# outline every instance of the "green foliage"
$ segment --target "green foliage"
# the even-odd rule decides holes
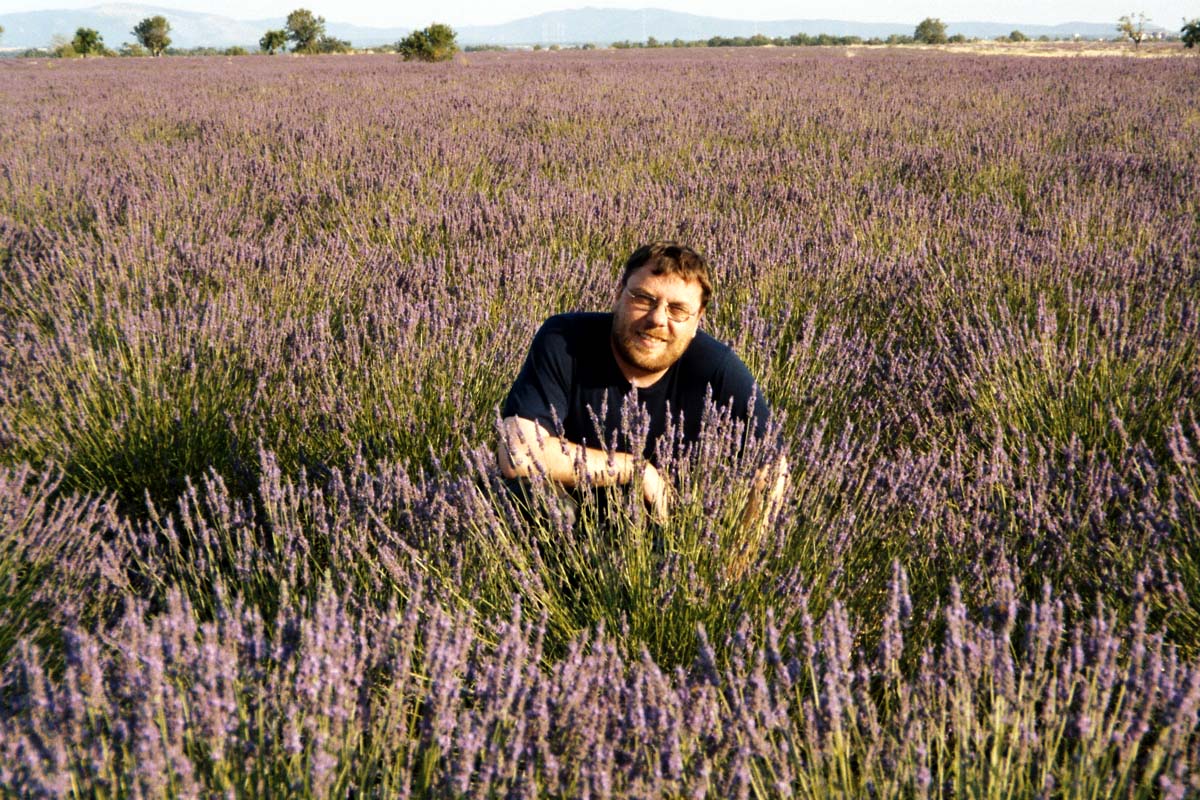
[[[122,46],[118,54],[125,57],[143,57],[148,55],[148,51],[140,44],[135,42],[133,43],[126,42]]]
[[[289,38],[289,34],[286,30],[278,29],[269,30],[260,38],[259,43],[260,49],[268,54],[273,55],[284,48]]]
[[[94,511],[104,503],[97,497],[57,496],[61,478],[51,471],[38,474],[26,467],[15,470],[0,468],[0,489],[8,495],[0,510],[0,573],[5,579],[5,591],[0,593],[0,664],[24,636],[53,653],[61,644],[61,626],[66,621],[63,609],[54,600],[55,593],[63,589],[78,592],[83,601],[77,611],[88,624],[98,624],[120,604],[120,594],[132,589],[119,568],[113,569],[112,549],[113,527],[96,518]],[[12,490],[24,486],[19,496]],[[77,564],[89,564],[84,570]]]
[[[249,54],[246,48],[237,45],[226,48],[223,52],[223,55],[228,56],[244,56]]]
[[[324,36],[325,21],[323,17],[315,16],[310,10],[302,8],[293,11],[287,16],[286,27],[289,39],[294,43],[293,51],[299,53],[310,53],[317,52],[318,41]]]
[[[223,54],[224,50],[211,46],[195,46],[197,47],[185,48],[168,47],[165,53],[166,55],[177,56],[218,56]]]
[[[1013,30],[1008,36],[1008,41],[1016,43],[1024,42],[1028,41],[1028,37],[1019,30]]]
[[[322,35],[318,40],[315,47],[316,52],[323,54],[336,54],[349,53],[353,51],[352,45],[349,41],[326,35]]]
[[[659,664],[673,666],[692,664],[697,654],[696,629],[701,624],[719,643],[733,633],[745,616],[762,620],[775,595],[773,588],[792,575],[803,574],[806,585],[820,585],[830,570],[829,554],[811,547],[811,538],[801,535],[782,540],[770,535],[781,522],[775,513],[758,525],[742,524],[755,469],[766,467],[765,449],[742,458],[734,453],[708,453],[706,464],[693,458],[677,461],[668,468],[678,479],[678,497],[669,526],[657,525],[643,509],[641,489],[601,489],[570,497],[558,487],[537,479],[519,493],[487,480],[481,464],[475,491],[464,500],[468,531],[465,540],[467,559],[479,567],[466,602],[502,616],[510,615],[513,599],[519,597],[523,608],[547,616],[547,651],[559,654],[571,640],[601,621],[634,651],[644,644]],[[813,529],[825,524],[818,506],[829,507],[838,485],[804,481],[806,502],[811,505]],[[739,487],[713,504],[719,484]],[[817,590],[809,601],[824,607],[826,597]],[[447,584],[445,593],[465,593],[461,585]],[[452,575],[450,563],[436,570]],[[791,608],[779,620],[784,627]]]
[[[1145,26],[1149,19],[1142,11],[1121,16],[1118,21],[1117,30],[1123,37],[1133,42],[1136,49],[1145,36]]]
[[[916,26],[913,37],[916,42],[928,44],[943,44],[947,42],[946,24],[938,18],[927,17]]]
[[[1200,45],[1200,18],[1196,18],[1184,23],[1180,31],[1182,44],[1186,47],[1190,49]]]
[[[171,41],[169,34],[171,27],[165,16],[157,15],[156,16],[144,18],[133,28],[132,32],[140,44],[157,57],[170,45]]]
[[[434,23],[421,30],[414,31],[397,43],[396,49],[406,61],[413,60],[432,62],[450,60],[458,50],[455,31],[449,25]]]
[[[708,39],[695,42],[686,42],[677,39],[671,43],[671,47],[701,46],[716,47],[758,47],[771,45],[776,46],[844,46],[863,43],[861,37],[853,36],[835,36],[823,33],[813,36],[802,32],[791,36],[770,38],[760,34],[749,37],[729,37],[715,36]]]
[[[80,56],[97,55],[102,55],[104,51],[102,38],[98,31],[88,28],[78,28],[70,45],[75,54]]]

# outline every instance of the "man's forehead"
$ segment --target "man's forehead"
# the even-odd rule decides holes
[[[661,275],[655,275],[649,268],[642,268],[632,273],[626,284],[629,288],[641,288],[663,297],[672,294],[677,296],[667,298],[673,300],[694,300],[698,303],[702,296],[703,290],[699,280],[689,279],[677,274]]]

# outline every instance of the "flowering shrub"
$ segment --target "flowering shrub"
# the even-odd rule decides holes
[[[1200,693],[1200,335],[1194,114],[1199,88],[1186,60],[1052,59],[783,48],[775,50],[476,54],[451,65],[415,65],[384,57],[15,63],[0,86],[0,425],[0,794],[13,795],[713,796],[1183,796],[1195,793]],[[534,481],[529,515],[503,489],[493,461],[497,409],[539,321],[555,312],[608,307],[620,260],[639,243],[664,235],[690,241],[713,260],[717,289],[703,325],[745,357],[771,403],[775,432],[756,442],[714,408],[700,443],[659,453],[679,500],[667,526],[651,523],[633,492],[602,513],[586,500],[572,524],[550,488]],[[783,453],[792,467],[783,503],[759,529],[741,527],[751,475]]]

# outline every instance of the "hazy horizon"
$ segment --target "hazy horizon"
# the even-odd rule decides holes
[[[804,5],[776,0],[655,0],[649,3],[630,0],[572,3],[555,0],[446,0],[432,13],[401,8],[381,0],[346,0],[326,7],[318,0],[178,0],[142,3],[83,0],[4,0],[0,5],[0,14],[40,11],[84,9],[116,5],[149,5],[173,10],[212,14],[239,20],[257,20],[274,17],[283,18],[293,9],[305,7],[329,21],[368,26],[420,26],[436,20],[454,25],[484,25],[504,23],[543,13],[583,8],[660,9],[711,17],[753,21],[826,19],[851,22],[914,23],[926,17],[938,17],[947,22],[987,22],[1046,25],[1074,22],[1113,23],[1123,14],[1145,11],[1150,24],[1173,30],[1200,11],[1182,0],[1164,0],[1132,9],[1126,0],[1104,0],[1099,3],[1072,0],[1052,6],[1021,0],[1001,6],[992,3],[939,0],[900,0],[884,3],[867,0],[819,0]]]

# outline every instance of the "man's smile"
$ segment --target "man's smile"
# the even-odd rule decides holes
[[[638,333],[638,337],[645,345],[652,346],[666,344],[668,340],[666,338],[653,335],[647,331],[642,331]]]

